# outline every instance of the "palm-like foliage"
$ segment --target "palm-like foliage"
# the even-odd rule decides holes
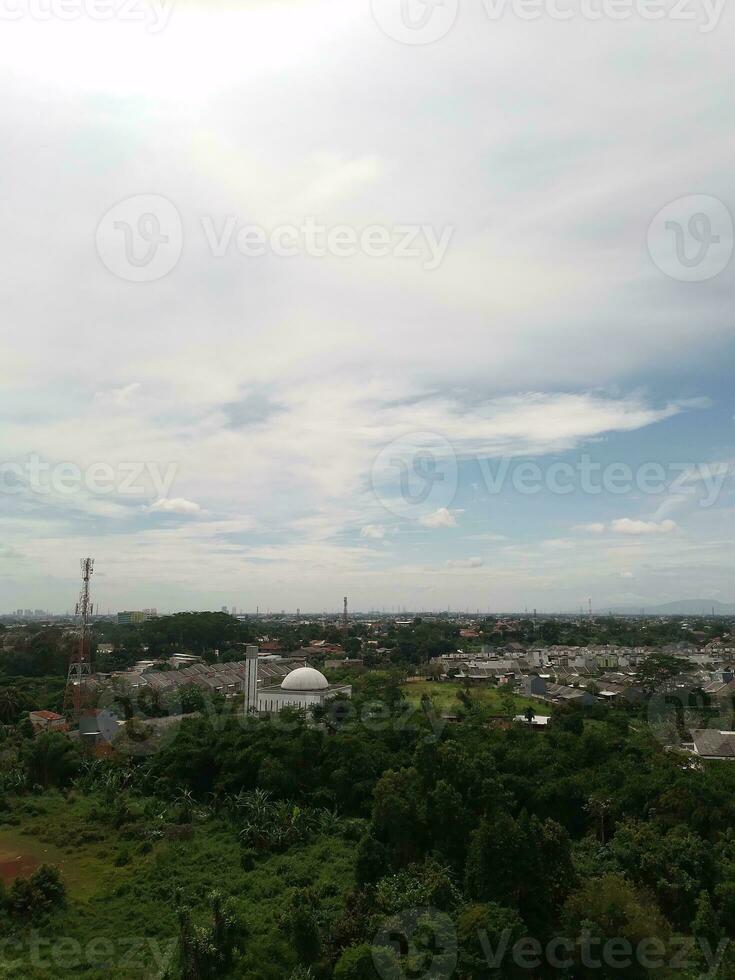
[[[2,686],[0,689],[0,722],[10,725],[16,723],[24,702],[23,697],[16,687],[10,686]]]
[[[322,809],[316,816],[316,825],[319,833],[326,836],[335,837],[339,836],[342,832],[344,828],[344,822],[337,812],[332,810]]]
[[[25,773],[22,768],[15,766],[4,771],[0,771],[0,792],[11,793],[18,793],[24,788],[26,781]]]
[[[242,792],[228,799],[227,805],[231,812],[243,819],[240,835],[243,846],[260,850],[284,850],[296,843],[304,840],[314,833],[335,837],[344,832],[345,822],[336,811],[300,807],[289,801],[273,801],[267,791],[258,789],[250,792]]]
[[[607,820],[613,805],[613,800],[609,797],[602,795],[598,795],[590,797],[584,808],[594,819],[599,820],[599,835],[601,844],[605,846],[606,840]]]
[[[81,761],[78,750],[66,736],[56,732],[46,732],[39,735],[28,744],[24,752],[24,760],[30,781],[45,788],[51,785],[63,786],[69,783],[77,775]]]
[[[327,811],[316,811],[300,807],[288,801],[272,801],[268,792],[258,789],[239,796],[239,810],[245,816],[240,835],[243,845],[260,850],[283,850],[295,843],[304,839],[318,827],[319,821]]]

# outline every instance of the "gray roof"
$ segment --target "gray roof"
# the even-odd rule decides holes
[[[135,680],[142,682],[157,691],[165,692],[172,691],[184,686],[193,685],[208,691],[222,691],[243,690],[246,678],[247,660],[238,662],[216,663],[211,665],[200,663],[190,665],[177,670],[163,671],[151,671],[141,676],[136,673]],[[295,668],[304,665],[304,661],[300,659],[283,659],[258,663],[258,678],[260,684],[278,682]]]
[[[705,757],[728,758],[735,758],[735,732],[723,732],[711,729],[692,730],[692,737],[697,754]]]
[[[735,680],[725,682],[721,681],[712,681],[703,687],[704,692],[719,698],[723,698],[735,696]]]

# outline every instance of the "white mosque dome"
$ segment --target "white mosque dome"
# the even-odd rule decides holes
[[[287,691],[306,691],[323,690],[328,688],[329,684],[326,678],[322,673],[315,669],[310,667],[301,667],[290,672],[284,679],[281,685],[281,689]]]

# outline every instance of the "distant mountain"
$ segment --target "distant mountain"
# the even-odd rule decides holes
[[[658,605],[646,605],[609,607],[613,613],[625,615],[639,615],[643,607],[646,615],[655,616],[677,615],[694,616],[711,615],[713,608],[716,615],[728,616],[735,614],[735,604],[728,604],[708,599],[685,599]]]

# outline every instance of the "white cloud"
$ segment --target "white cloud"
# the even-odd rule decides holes
[[[447,568],[466,569],[472,569],[482,567],[484,563],[482,557],[471,557],[465,559],[447,560],[445,564]]]
[[[363,527],[362,528],[360,533],[362,538],[379,539],[383,539],[385,535],[386,531],[385,527],[371,524]]]
[[[612,521],[611,528],[614,533],[630,535],[640,535],[667,534],[678,530],[678,526],[673,520],[665,520],[660,522],[650,521],[635,520],[627,518],[623,518]]]
[[[679,529],[677,524],[673,520],[653,521],[646,521],[627,518],[613,520],[609,525],[600,522],[596,522],[574,526],[573,530],[596,535],[600,535],[608,531],[614,534],[640,536],[671,533]]]
[[[419,523],[424,526],[430,528],[444,528],[455,527],[457,523],[455,514],[460,511],[452,512],[447,507],[442,507],[431,513],[420,518]]]
[[[574,448],[584,441],[611,433],[634,431],[675,416],[684,409],[672,402],[660,408],[648,404],[638,396],[612,398],[589,392],[534,392],[469,402],[447,395],[434,395],[415,390],[410,399],[398,404],[392,399],[374,403],[369,431],[386,442],[410,432],[437,433],[436,453],[444,454],[447,441],[459,457],[511,457],[558,452]]]
[[[630,571],[623,571],[620,573],[620,577],[624,579],[632,579],[634,578],[634,574]]]
[[[134,382],[122,387],[103,391],[96,392],[94,397],[96,402],[105,405],[111,405],[119,407],[126,407],[130,405],[134,398],[142,390],[142,386],[139,382]]]
[[[732,324],[731,297],[720,281],[687,291],[659,274],[642,249],[648,220],[667,202],[694,188],[731,199],[731,85],[732,18],[698,44],[695,24],[636,24],[636,58],[619,59],[620,33],[633,25],[505,21],[490,26],[480,4],[468,4],[448,39],[412,53],[379,32],[365,2],[252,2],[229,10],[185,4],[158,35],[137,24],[23,21],[9,25],[0,130],[16,149],[0,158],[0,178],[15,191],[4,215],[2,267],[13,271],[2,293],[7,341],[0,367],[3,419],[0,460],[31,452],[81,465],[135,460],[179,467],[173,491],[149,488],[133,509],[155,500],[151,512],[202,514],[202,518],[119,535],[131,507],[89,498],[34,502],[32,531],[24,522],[29,512],[11,511],[2,537],[43,566],[53,557],[53,575],[16,577],[0,594],[6,605],[62,603],[76,587],[74,554],[96,553],[118,581],[114,595],[132,604],[136,588],[165,593],[173,605],[210,601],[209,582],[257,601],[325,608],[347,574],[377,602],[395,600],[393,577],[375,570],[376,551],[353,538],[378,539],[385,511],[365,485],[380,447],[408,432],[432,430],[451,442],[461,459],[530,456],[572,450],[615,433],[628,434],[703,406],[703,402],[653,401],[636,384],[658,391],[690,354],[723,362]],[[456,225],[443,267],[429,275],[412,259],[212,259],[201,230],[201,216],[262,224],[299,223],[311,213],[326,225]],[[113,203],[153,188],[177,205],[186,229],[186,249],[168,279],[142,287],[115,280],[94,255],[94,228]],[[519,552],[507,584],[517,597],[563,586],[571,564],[563,550],[537,547],[530,562]],[[407,572],[400,599],[434,587],[441,606],[443,552],[425,555],[433,580]],[[253,393],[279,411],[235,427],[226,409]],[[616,548],[672,549],[684,536],[621,532]],[[471,529],[515,536],[524,523],[494,512]],[[448,497],[424,527],[456,527],[458,514]],[[563,120],[542,99],[550,74]],[[209,41],[192,73],[190,52],[202,36]],[[600,569],[599,540],[578,541],[598,551],[583,573]],[[504,97],[487,104],[487,90],[513,94],[513,113]],[[245,556],[258,558],[257,594]],[[588,70],[580,98],[580,50]],[[544,527],[537,540],[560,532]]]
[[[173,499],[162,498],[157,501],[148,508],[149,512],[174,513],[172,514],[188,515],[200,513],[201,509],[197,503],[181,498],[171,498]]]

